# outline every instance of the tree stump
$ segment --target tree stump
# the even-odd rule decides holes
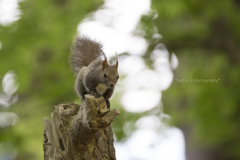
[[[103,97],[95,98],[94,96],[87,94],[89,95],[85,95],[85,102],[83,99],[80,106],[74,103],[60,104],[56,106],[54,111],[51,115],[51,120],[44,118],[44,124],[45,128],[44,133],[43,147],[44,151],[44,159],[47,160],[115,160],[115,149],[113,143],[113,134],[110,125],[113,120],[116,116],[120,114],[119,109],[114,109],[111,111],[107,106],[106,102]]]

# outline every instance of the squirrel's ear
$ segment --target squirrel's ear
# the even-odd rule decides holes
[[[106,55],[102,50],[103,57],[104,55],[104,60],[107,61],[107,59]]]
[[[108,68],[108,63],[105,59],[102,63],[102,68],[103,70],[107,68]]]
[[[117,70],[118,66],[118,56],[116,52],[115,51],[116,57],[116,63],[115,67]]]

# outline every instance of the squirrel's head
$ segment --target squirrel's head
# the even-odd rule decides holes
[[[101,82],[106,85],[109,89],[113,89],[119,78],[118,71],[118,58],[117,56],[117,61],[115,65],[109,65],[106,59],[102,62],[102,66],[101,66],[102,71],[100,77]]]

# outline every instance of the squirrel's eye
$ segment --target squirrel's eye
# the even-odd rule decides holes
[[[119,76],[116,78],[119,79]]]
[[[104,77],[107,77],[107,75],[108,74],[104,73]]]

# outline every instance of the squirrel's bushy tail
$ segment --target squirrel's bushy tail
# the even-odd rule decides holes
[[[90,39],[86,36],[81,36],[83,37],[76,37],[72,47],[72,52],[70,58],[70,62],[74,73],[76,76],[83,66],[87,66],[93,61],[96,59],[100,59],[103,55],[103,57],[105,56],[103,52],[102,53],[102,48],[103,48],[102,44]]]

